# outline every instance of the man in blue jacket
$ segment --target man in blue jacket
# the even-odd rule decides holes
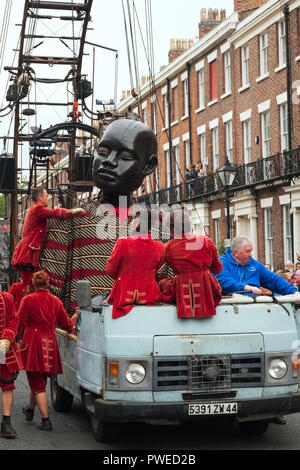
[[[253,245],[247,236],[238,236],[232,240],[231,248],[227,249],[225,255],[219,257],[223,264],[223,269],[221,273],[215,275],[219,282],[222,288],[222,295],[229,295],[235,292],[244,291],[258,295],[263,293],[261,287],[269,290],[273,293],[284,295],[296,293],[297,288],[280,276],[269,270],[260,262],[252,258]]]
[[[219,257],[223,264],[223,269],[220,274],[215,274],[222,288],[222,296],[229,295],[235,292],[244,291],[258,295],[264,293],[262,288],[270,290],[273,293],[284,295],[291,294],[297,292],[297,288],[280,276],[271,271],[258,261],[252,258],[253,245],[247,236],[238,236],[232,240],[231,248],[227,249],[225,255]],[[271,420],[277,424],[286,424],[284,417],[278,417]]]

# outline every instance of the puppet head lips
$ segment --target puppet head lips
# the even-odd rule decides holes
[[[96,173],[99,177],[110,180],[114,180],[118,178],[118,177],[115,172],[114,172],[110,170],[106,170],[105,168],[100,168]]]

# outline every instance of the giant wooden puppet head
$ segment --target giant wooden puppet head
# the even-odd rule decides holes
[[[50,223],[44,250],[41,256],[41,268],[45,269],[51,278],[51,286],[53,293],[63,300],[65,308],[73,315],[76,304],[76,287],[78,279],[84,279],[90,281],[93,296],[106,294],[110,292],[114,281],[105,272],[106,261],[110,256],[123,223],[119,217],[112,211],[108,210],[106,214],[98,211],[102,204],[106,207],[113,205],[118,208],[119,196],[127,196],[127,201],[130,205],[131,193],[139,187],[145,177],[153,172],[157,163],[157,143],[154,134],[146,125],[136,121],[124,119],[113,122],[108,126],[101,140],[94,158],[93,169],[93,177],[95,185],[102,190],[101,201],[91,201],[86,203],[87,215],[82,217],[65,220],[52,220]]]
[[[140,187],[145,177],[151,174],[155,169],[157,165],[157,142],[154,133],[144,124],[134,120],[123,119],[115,121],[109,125],[103,135],[94,158],[93,167],[93,179],[96,186],[103,190],[104,193],[124,194],[129,194]]]

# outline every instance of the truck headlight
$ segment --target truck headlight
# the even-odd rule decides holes
[[[285,361],[281,359],[273,359],[270,361],[269,368],[269,373],[272,378],[277,379],[281,379],[286,375],[287,369],[287,365]]]
[[[146,375],[146,371],[144,367],[141,364],[137,363],[131,363],[127,368],[125,372],[125,376],[127,381],[132,384],[140,384],[144,379]]]

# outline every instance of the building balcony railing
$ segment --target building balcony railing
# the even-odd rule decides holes
[[[255,187],[263,184],[268,185],[274,184],[275,181],[290,181],[293,177],[300,176],[300,146],[298,148],[268,157],[259,159],[253,162],[238,166],[236,176],[231,189],[234,191],[242,190]],[[138,197],[138,203],[155,204],[173,204],[188,201],[195,198],[208,197],[220,192],[224,189],[217,175],[212,173],[205,176],[181,183],[181,184]]]

